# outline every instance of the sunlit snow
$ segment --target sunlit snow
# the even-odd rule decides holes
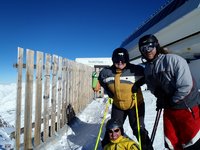
[[[46,143],[41,145],[41,149],[54,150],[59,150],[63,149],[70,150],[93,150],[95,146],[99,130],[104,114],[106,103],[107,97],[103,98],[98,98],[92,101],[80,114],[76,114],[76,118],[68,125],[67,125],[57,133],[54,137],[49,139]],[[4,149],[6,146],[11,145],[11,147],[14,147],[14,139],[11,140],[9,137],[10,132],[14,130],[13,126],[15,125],[15,120],[16,88],[16,84],[11,84],[7,85],[0,85],[0,115],[9,125],[9,127],[0,127],[0,149]],[[144,90],[143,93],[145,101],[146,106],[145,121],[146,127],[149,132],[150,137],[155,119],[156,114],[155,107],[155,98],[148,90]],[[163,122],[161,116],[158,127],[153,146],[155,150],[164,150],[164,145],[163,128],[162,126]],[[132,131],[129,125],[128,119],[126,119],[124,126],[125,134],[134,140],[136,140],[132,133]],[[111,107],[110,105],[106,118],[105,123],[110,117]],[[103,126],[103,130],[100,139],[101,140],[105,131]],[[99,142],[98,150],[101,150],[101,142]]]

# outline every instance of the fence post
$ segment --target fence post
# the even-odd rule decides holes
[[[43,63],[43,53],[41,52],[37,52],[36,69],[36,89],[35,106],[35,122],[34,139],[34,146],[38,146],[40,144],[41,136],[41,110],[42,106],[41,108],[42,102],[42,79]]]
[[[52,110],[51,108],[51,137],[55,132],[55,123],[56,115],[55,117],[56,113],[55,114],[56,110],[56,106],[57,92],[57,78],[58,62],[58,57],[55,55],[53,55],[53,65],[52,80],[52,93],[51,106]]]
[[[66,81],[67,73],[66,69],[67,71],[66,63],[66,59],[63,59],[62,65],[63,63],[62,68],[62,88],[63,90],[62,95],[62,99],[61,104],[62,102],[61,107],[62,105],[61,110],[61,115],[62,113],[61,117],[62,115],[61,122],[61,128],[63,127],[65,123],[66,113],[66,91],[67,93],[66,88]]]
[[[59,62],[58,77],[58,105],[57,106],[58,108],[57,111],[58,109],[57,114],[57,131],[61,130],[60,129],[60,124],[61,118],[60,120],[61,116],[60,118],[61,114],[61,106],[62,92],[63,92],[62,87],[62,57],[59,57]]]
[[[45,76],[44,91],[44,95],[43,97],[44,101],[43,105],[44,109],[43,114],[44,122],[43,137],[43,139],[44,143],[47,139],[49,135],[49,108],[50,92],[50,78],[51,70],[50,72],[51,68],[51,56],[50,54],[46,54],[45,57],[46,58],[45,61],[46,61],[45,64]]]
[[[26,79],[25,96],[25,101],[24,118],[24,148],[25,150],[30,149],[32,149],[32,116],[32,108],[33,90],[33,79],[34,61],[34,51],[27,49],[26,60]]]
[[[16,130],[15,135],[16,141],[15,139],[16,150],[19,150],[20,148],[20,136],[21,120],[21,109],[22,93],[22,77],[23,61],[23,50],[24,52],[23,48],[19,48],[18,46],[18,63],[17,61],[18,66],[17,71],[18,69],[18,74],[17,87],[17,91],[16,108],[16,118],[15,122]]]

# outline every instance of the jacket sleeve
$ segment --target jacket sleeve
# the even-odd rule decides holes
[[[179,101],[184,99],[190,92],[193,86],[193,82],[191,73],[188,65],[185,59],[181,58],[182,57],[177,57],[177,59],[173,61],[177,61],[174,64],[174,73],[176,80],[176,85],[175,83],[176,89],[176,90],[172,98],[173,102],[175,103],[179,102]]]
[[[135,82],[132,88],[132,92],[134,93],[138,91],[139,90],[141,86],[145,84],[144,69],[144,67],[140,65],[138,65],[130,64],[131,72],[135,73],[136,74],[134,75],[139,77]]]
[[[142,77],[142,78],[135,82],[132,88],[132,92],[134,93],[138,91],[139,90],[141,86],[145,84],[145,77]]]
[[[106,69],[105,68],[100,71],[98,79],[100,84],[104,89],[106,93],[107,93],[110,98],[113,98],[113,93],[109,90],[108,85],[103,81],[105,80],[107,76],[106,73]]]

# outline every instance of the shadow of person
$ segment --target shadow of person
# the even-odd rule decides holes
[[[101,125],[99,124],[94,124],[81,121],[78,117],[74,117],[68,124],[72,131],[70,135],[69,133],[67,137],[68,143],[70,146],[70,143],[74,145],[78,145],[83,148],[81,149],[83,150],[94,149],[95,147],[95,146],[99,131]],[[104,132],[104,127],[103,127],[101,135],[101,139],[102,138],[105,131]],[[100,140],[98,146],[99,150],[100,150],[101,145],[101,141]]]

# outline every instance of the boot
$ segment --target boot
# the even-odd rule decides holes
[[[141,142],[142,150],[154,150],[150,139],[148,135],[148,133],[146,129],[142,129],[140,130],[141,136]]]

